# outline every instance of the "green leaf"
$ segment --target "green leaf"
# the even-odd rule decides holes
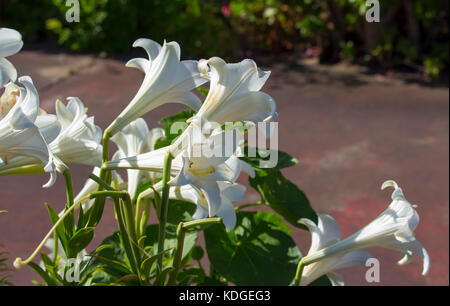
[[[177,227],[180,222],[186,222],[191,221],[192,217],[192,216],[195,212],[196,208],[196,205],[191,203],[177,200],[170,200],[169,202],[167,219],[167,223],[168,223]]]
[[[191,257],[192,255],[192,259],[199,261],[203,258],[204,254],[204,252],[203,248],[199,246],[195,246],[192,250]]]
[[[268,169],[266,170],[257,170],[255,178],[249,178],[250,185],[260,193],[262,200],[287,221],[291,224],[299,228],[308,229],[303,225],[298,223],[298,220],[302,218],[307,218],[317,223],[317,215],[311,207],[309,201],[303,191],[302,191],[294,184],[283,176],[280,170],[276,169]]]
[[[92,279],[92,283],[97,284],[108,284],[116,281],[127,274],[131,274],[133,272],[125,265],[125,255],[123,247],[121,245],[119,232],[115,232],[110,236],[105,239],[97,249],[98,251],[95,259],[90,266],[90,270],[93,275]]]
[[[187,127],[187,120],[192,117],[196,113],[192,110],[185,110],[175,115],[164,118],[159,121],[159,125],[160,124],[165,127],[165,137],[158,140],[155,145],[155,149],[161,148],[169,145],[179,136],[180,136],[183,131],[178,127]],[[177,124],[181,123],[181,126],[175,126],[178,128],[172,132],[172,126],[177,123]],[[171,133],[176,131],[178,133]]]
[[[210,262],[220,274],[228,280],[238,285],[289,285],[295,274],[297,264],[301,257],[301,253],[295,243],[289,235],[290,230],[284,225],[282,220],[272,213],[260,211],[256,212],[238,212],[237,217],[237,227],[232,231],[227,233],[222,225],[212,225],[204,231],[207,252]]]
[[[58,286],[58,280],[55,279],[44,271],[43,269],[33,262],[29,262],[28,265],[40,275],[46,284],[46,285],[51,286]]]
[[[151,256],[144,260],[141,265],[141,274],[146,277],[148,277],[150,274],[151,269],[153,265],[156,261],[159,258],[164,255],[164,253],[168,251],[169,250],[165,250],[160,253],[153,256]]]
[[[276,154],[276,151],[272,150],[266,150],[260,149],[256,150],[256,157],[247,157],[249,148],[245,147],[246,157],[240,158],[245,161],[255,168],[260,169],[266,169],[262,166],[269,160],[269,158],[272,154]],[[278,151],[278,161],[274,169],[281,169],[290,167],[294,166],[298,164],[298,160],[297,159],[282,151]],[[261,157],[265,155],[267,157]]]
[[[68,236],[66,235],[65,228],[63,224],[61,224],[56,228],[56,232],[59,239],[64,249],[66,254],[68,254],[69,253]],[[52,207],[46,203],[45,204],[46,206],[52,223],[54,226],[59,219],[59,218],[58,214],[54,211]]]
[[[70,252],[69,257],[74,258],[76,257],[78,253],[84,249],[92,240],[94,236],[94,227],[86,227],[80,229],[76,231],[71,239],[70,239],[68,244]]]

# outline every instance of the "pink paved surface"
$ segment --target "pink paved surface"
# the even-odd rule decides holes
[[[295,67],[291,65],[275,64],[265,68],[272,70],[272,75],[264,89],[275,98],[278,104],[280,127],[280,149],[298,158],[299,166],[285,170],[286,176],[303,188],[317,212],[332,214],[341,225],[343,235],[347,236],[369,222],[390,203],[390,191],[380,191],[380,184],[387,179],[394,179],[400,183],[409,201],[418,205],[421,221],[416,231],[417,237],[426,247],[432,259],[431,271],[425,278],[420,275],[421,265],[418,261],[406,267],[399,267],[394,264],[402,256],[397,252],[381,249],[370,250],[373,256],[381,259],[381,285],[448,285],[449,254],[449,95],[448,88],[435,88],[406,83],[399,79],[370,76],[355,67],[325,67],[313,65]],[[55,99],[70,96],[79,96],[88,108],[90,115],[95,115],[97,124],[104,128],[114,119],[135,94],[143,77],[139,71],[124,67],[124,62],[113,60],[26,50],[10,58],[21,75],[31,75],[40,93],[41,107],[53,113]],[[44,201],[59,209],[63,207],[65,196],[63,178],[59,178],[56,185],[50,189],[41,188],[48,178],[44,175],[0,178],[0,208],[10,212],[0,216],[0,242],[9,253],[11,261],[18,256],[25,258],[31,253],[50,228]],[[111,208],[107,209],[96,234],[93,247],[116,228]],[[347,285],[367,285],[364,279],[365,267],[341,270]],[[154,127],[159,118],[183,109],[177,105],[164,106],[145,116],[150,127]],[[18,285],[29,285],[31,279],[39,278],[26,266],[21,270],[12,272],[11,282]],[[82,187],[90,168],[75,166],[73,172],[76,192]],[[303,252],[307,252],[310,234],[296,229],[294,236]],[[249,190],[249,201],[258,200],[257,194]]]

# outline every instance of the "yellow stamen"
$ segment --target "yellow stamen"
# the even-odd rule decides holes
[[[204,170],[195,170],[191,168],[189,170],[192,174],[197,175],[201,175],[214,173],[215,171],[214,167],[213,166],[209,166],[208,169]]]

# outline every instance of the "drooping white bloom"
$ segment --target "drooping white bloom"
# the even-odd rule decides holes
[[[77,98],[69,97],[69,102],[67,106],[57,99],[56,104],[56,115],[44,114],[38,115],[35,121],[40,133],[45,140],[53,158],[53,162],[56,168],[59,172],[63,172],[67,166],[65,165],[74,163],[99,167],[101,165],[102,147],[100,143],[102,136],[101,129],[94,122],[94,117],[88,117],[83,103]],[[42,165],[41,160],[33,156],[26,156],[19,156],[11,159],[9,163],[0,164],[0,174],[24,167],[35,167],[36,171],[28,173],[42,173]],[[49,187],[53,185],[56,179],[56,174],[51,179],[44,187]]]
[[[220,209],[220,205],[222,201],[219,185],[220,182],[225,182],[234,183],[242,170],[253,176],[253,169],[239,159],[235,154],[237,147],[237,138],[228,136],[235,133],[233,130],[223,132],[215,132],[207,138],[199,132],[190,141],[195,142],[189,144],[187,149],[180,154],[172,161],[171,173],[172,179],[168,182],[172,186],[181,186],[189,184],[195,187],[204,195],[208,205],[208,212],[210,217],[215,216]],[[164,156],[170,150],[170,146],[151,152],[132,157],[115,160],[105,163],[105,167],[109,169],[118,169],[122,168],[133,169],[138,169],[156,172],[162,172],[164,164]],[[226,139],[230,139],[227,143]]]
[[[111,138],[117,145],[119,149],[113,157],[113,159],[119,159],[138,155],[147,152],[153,151],[157,140],[164,136],[164,130],[160,128],[149,129],[146,123],[142,118],[139,118],[132,122]],[[135,198],[140,179],[145,175],[150,173],[146,171],[132,169],[127,169],[128,181],[128,192],[133,200]]]
[[[208,94],[204,103],[196,115],[207,121],[223,124],[227,122],[244,121],[260,122],[273,120],[277,118],[276,107],[275,101],[267,94],[260,91],[270,75],[270,72],[266,72],[259,69],[253,60],[246,59],[238,63],[227,64],[222,58],[214,57],[207,60],[201,60],[199,63],[199,69],[205,77],[210,78],[210,89]]]
[[[23,84],[25,88],[20,87],[10,82],[6,87],[5,91],[0,100],[0,108],[2,112],[0,116],[0,155],[2,159],[0,163],[0,170],[3,166],[7,166],[9,161],[13,158],[19,158],[37,160],[44,165],[44,171],[51,173],[51,182],[55,177],[55,168],[53,155],[49,149],[39,129],[36,125],[39,107],[39,97],[30,77],[22,77],[18,80]]]
[[[197,67],[197,61],[180,61],[181,50],[177,42],[164,42],[163,46],[149,39],[137,39],[132,46],[144,48],[150,59],[138,58],[131,60],[127,63],[127,67],[135,67],[145,73],[145,78],[138,92],[129,104],[113,122],[108,129],[110,136],[114,135],[124,127],[131,122],[142,116],[146,113],[166,103],[180,103],[188,106],[197,111],[201,106],[201,101],[190,91],[208,81],[202,77]]]
[[[422,275],[426,275],[429,269],[430,259],[428,253],[419,241],[414,237],[414,231],[419,222],[419,217],[415,209],[406,199],[401,189],[396,182],[390,180],[383,183],[382,189],[393,186],[392,201],[388,208],[373,221],[357,232],[344,240],[338,242],[301,259],[306,263],[313,263],[334,256],[354,251],[372,247],[383,247],[399,251],[405,255],[399,262],[400,265],[410,263],[413,253],[417,254],[422,259],[423,265]]]
[[[15,82],[17,78],[17,72],[14,66],[5,58],[14,54],[20,51],[23,45],[21,34],[15,30],[7,28],[0,28],[0,88],[10,81]]]
[[[360,265],[364,265],[369,258],[371,258],[370,254],[365,251],[360,250],[336,255],[311,264],[305,267],[303,271],[300,285],[305,286],[311,283],[323,275],[327,275],[333,285],[343,285],[344,283],[341,277],[333,271],[340,269]],[[317,225],[312,221],[308,219],[301,219],[299,223],[301,223],[308,227],[311,234],[311,246],[308,252],[307,256],[314,254],[322,249],[341,241],[341,234],[339,226],[331,216],[323,214],[318,215],[318,223]]]
[[[204,192],[194,185],[190,184],[183,185],[170,188],[169,195],[169,199],[181,200],[195,204],[197,207],[196,211],[192,217],[193,220],[196,220],[216,216],[221,217],[225,226],[227,231],[231,231],[236,225],[236,213],[234,209],[233,202],[245,199],[246,188],[242,184],[219,181],[217,184],[219,189],[220,203],[216,209],[215,215],[210,215],[210,206]],[[154,196],[154,192],[161,192],[163,183],[159,182],[152,187],[148,189],[140,195],[144,198],[150,198]]]
[[[53,154],[59,158],[63,163],[68,164],[73,163],[100,167],[102,160],[102,145],[100,144],[102,137],[102,131],[94,122],[94,117],[88,117],[86,113],[86,109],[80,99],[73,97],[69,97],[67,106],[63,104],[60,100],[56,100],[56,115],[61,126],[61,130],[57,137],[48,145]]]

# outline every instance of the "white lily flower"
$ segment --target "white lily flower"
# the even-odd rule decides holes
[[[273,120],[277,118],[276,108],[276,104],[272,97],[265,93],[260,91],[270,75],[270,72],[266,72],[259,69],[253,60],[246,59],[238,63],[227,64],[225,61],[218,57],[214,57],[207,60],[201,60],[199,63],[199,69],[205,77],[210,78],[210,90],[205,101],[196,116],[211,122],[215,122],[222,124],[227,122],[244,121],[260,122]]]
[[[388,208],[373,221],[357,232],[346,239],[338,242],[303,258],[302,261],[306,264],[312,263],[334,256],[354,251],[372,247],[383,247],[396,250],[405,254],[405,255],[398,263],[402,265],[409,263],[413,254],[416,254],[422,259],[423,265],[422,275],[426,275],[429,269],[430,259],[428,253],[419,241],[414,237],[414,231],[419,222],[419,217],[415,209],[406,199],[401,189],[396,182],[390,180],[383,183],[382,188],[393,187],[392,201]]]
[[[160,128],[149,129],[146,123],[142,118],[139,118],[132,122],[111,138],[117,145],[119,149],[114,156],[113,159],[119,159],[138,155],[147,152],[153,151],[157,140],[164,136],[164,130]],[[140,179],[147,174],[146,171],[131,169],[127,169],[128,181],[128,192],[133,200],[135,198]]]
[[[306,266],[303,271],[300,285],[304,286],[308,285],[323,275],[327,275],[331,282],[335,286],[344,284],[342,277],[335,273],[334,271],[340,269],[360,265],[364,265],[371,255],[365,251],[359,250],[341,254],[324,259]],[[312,221],[308,219],[302,219],[298,222],[307,226],[311,234],[311,246],[308,252],[307,257],[341,240],[341,234],[339,226],[331,216],[323,214],[318,215],[318,223],[317,225]]]
[[[40,133],[45,140],[53,158],[53,162],[57,171],[62,173],[67,167],[66,165],[71,163],[95,166],[100,166],[102,161],[102,147],[100,143],[102,137],[102,133],[100,128],[94,124],[94,117],[87,117],[85,108],[82,102],[77,98],[70,97],[67,107],[59,100],[56,101],[56,115],[42,114],[37,116],[35,121]],[[0,164],[0,174],[10,172],[25,166],[32,169],[27,173],[42,173],[42,165],[41,161],[33,156],[19,156],[14,158],[7,164]],[[51,187],[56,180],[56,175],[53,175],[48,183],[43,187]]]
[[[225,182],[234,183],[241,171],[245,171],[254,176],[253,168],[240,161],[238,157],[234,154],[237,148],[237,143],[235,138],[230,138],[227,134],[234,134],[233,130],[213,134],[208,137],[204,137],[200,132],[192,139],[196,143],[190,144],[184,154],[180,154],[172,161],[171,176],[174,178],[169,181],[170,186],[181,186],[189,184],[194,186],[203,193],[208,204],[209,217],[215,216],[219,210],[222,200],[219,186],[219,182]],[[118,169],[122,168],[131,169],[138,169],[156,172],[162,172],[164,164],[164,156],[170,149],[170,145],[155,151],[127,158],[106,162],[105,167],[109,169]],[[228,139],[232,139],[232,144],[224,142],[227,147],[223,147],[223,138]]]
[[[134,42],[133,47],[143,47],[149,56],[149,60],[142,58],[131,59],[126,66],[137,68],[146,74],[139,91],[130,103],[112,123],[108,129],[110,136],[114,135],[124,127],[131,122],[142,116],[146,113],[166,103],[179,103],[184,104],[197,111],[201,106],[201,101],[190,91],[208,81],[202,77],[197,67],[197,61],[180,61],[180,48],[177,42],[164,42],[163,46],[149,39],[139,39]]]
[[[7,28],[0,28],[0,88],[10,81],[15,82],[17,78],[17,72],[14,66],[5,58],[14,54],[20,51],[23,45],[22,38],[21,34],[15,30]]]
[[[100,144],[102,137],[102,131],[94,122],[94,117],[88,117],[86,114],[86,109],[80,99],[73,97],[69,97],[67,107],[59,100],[56,101],[56,115],[61,126],[61,131],[53,141],[49,143],[49,147],[53,154],[59,158],[64,163],[71,163],[95,166],[100,166],[102,161],[102,145]]]
[[[191,184],[181,185],[183,186],[177,186],[170,188],[169,195],[170,199],[180,200],[196,204],[197,208],[196,211],[192,217],[193,220],[201,219],[216,216],[221,217],[225,226],[227,231],[231,231],[236,225],[236,213],[234,209],[233,202],[245,199],[246,187],[240,184],[219,181],[217,183],[220,195],[220,204],[217,208],[215,215],[210,215],[210,206],[204,193],[197,187]],[[154,192],[162,192],[162,182],[159,182],[142,193],[143,198],[150,198],[154,196]]]
[[[22,77],[18,80],[26,87],[22,88],[12,83],[7,84],[4,93],[0,99],[0,107],[1,111],[0,120],[0,154],[2,158],[0,165],[0,171],[9,166],[9,160],[17,158],[28,160],[37,160],[44,165],[43,170],[51,173],[51,177],[50,182],[55,179],[55,174],[54,157],[47,145],[44,138],[36,124],[38,115],[39,105],[39,97],[30,77]]]

